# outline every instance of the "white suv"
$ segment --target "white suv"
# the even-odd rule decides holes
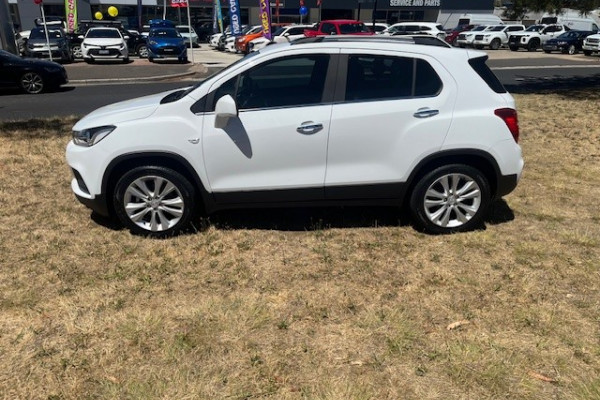
[[[126,41],[129,37],[123,37],[119,29],[110,27],[96,27],[88,30],[81,45],[81,49],[84,60],[89,63],[99,60],[116,60],[120,59],[126,63],[130,60]]]
[[[509,36],[515,32],[525,31],[525,26],[518,24],[510,24],[508,25],[499,25],[493,26],[489,29],[483,32],[476,34],[473,41],[473,46],[478,49],[488,47],[492,50],[497,50],[502,46],[508,44]]]
[[[200,210],[208,212],[229,208],[339,204],[354,205],[384,204],[409,207],[417,227],[429,232],[446,233],[468,230],[481,226],[490,202],[514,190],[523,169],[515,101],[486,65],[486,53],[454,49],[432,37],[337,37],[310,38],[269,46],[242,59],[212,77],[191,87],[118,103],[98,109],[77,122],[73,129],[73,139],[67,146],[66,157],[74,175],[70,186],[80,201],[102,215],[116,215],[133,233],[166,237],[190,226]]]
[[[443,40],[446,36],[446,32],[441,24],[430,22],[402,22],[391,25],[380,33],[383,35],[403,35],[426,34],[437,37]]]

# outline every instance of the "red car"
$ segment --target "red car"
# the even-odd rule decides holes
[[[450,30],[446,30],[446,36],[445,38],[446,42],[456,47],[457,45],[456,41],[458,37],[459,34],[466,31],[469,31],[475,27],[477,25],[462,25]]]
[[[312,37],[330,35],[374,35],[375,33],[370,30],[363,22],[356,20],[341,20],[327,20],[321,21],[314,29],[306,29],[304,33],[306,37]]]

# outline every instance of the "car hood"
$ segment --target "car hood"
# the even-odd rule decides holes
[[[41,68],[48,67],[55,69],[65,69],[61,64],[55,62],[33,58],[21,58],[16,62],[12,62],[13,65],[17,65],[35,67]]]
[[[47,43],[45,38],[43,39],[30,39],[29,38],[28,43],[36,45],[46,45]],[[52,46],[52,44],[56,44],[61,42],[65,40],[61,38],[49,38],[49,42]]]
[[[73,128],[75,130],[81,130],[99,126],[116,124],[133,120],[146,118],[153,114],[160,104],[161,100],[167,95],[180,89],[160,93],[155,95],[146,96],[112,104],[95,110],[77,122]]]
[[[118,45],[120,45],[124,43],[122,40],[114,38],[86,38],[83,42],[84,45],[109,46]]]

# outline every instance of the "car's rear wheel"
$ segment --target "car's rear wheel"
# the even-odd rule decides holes
[[[567,49],[567,51],[566,51],[569,55],[573,55],[577,53],[577,47],[576,49],[575,45],[570,45]]]
[[[26,93],[31,94],[36,94],[41,93],[44,89],[44,81],[41,75],[35,72],[27,72],[22,75],[19,82],[21,87]]]
[[[416,226],[427,232],[441,234],[466,231],[471,230],[480,226],[490,201],[490,189],[486,178],[480,171],[470,166],[459,164],[455,164],[440,167],[428,173],[419,180],[415,186],[410,199],[410,206]]]
[[[509,46],[510,50],[513,51],[518,51],[518,46]]]
[[[584,50],[583,52],[585,56],[590,56],[592,55],[592,51]]]
[[[116,215],[122,223],[134,233],[148,236],[161,237],[177,234],[189,226],[194,215],[194,188],[186,178],[177,172],[169,168],[154,166],[136,167],[121,177],[117,183],[113,197],[113,203]]]

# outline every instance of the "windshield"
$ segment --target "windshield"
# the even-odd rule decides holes
[[[189,33],[189,31],[188,27],[177,27],[177,30],[181,33]]]
[[[542,25],[532,25],[527,28],[526,31],[531,32],[537,32],[544,28],[546,26]]]
[[[341,35],[342,34],[348,34],[364,32],[370,32],[370,30],[362,23],[353,23],[351,24],[341,24],[339,28],[340,28]]]
[[[116,38],[121,39],[121,36],[118,30],[114,29],[92,29],[87,32],[86,38]]]
[[[580,35],[580,33],[575,31],[570,31],[563,33],[556,38],[560,38],[565,39],[568,38],[578,38]]]
[[[481,25],[476,27],[475,28],[471,30],[474,31],[481,31],[486,30],[487,26],[483,25]]]
[[[44,39],[46,38],[45,33],[43,28],[37,28],[31,31],[29,39]],[[50,29],[48,31],[48,38],[51,39],[57,38],[61,38],[62,36],[60,31],[55,29],[54,30]]]
[[[181,36],[177,30],[172,28],[163,28],[155,29],[157,28],[150,30],[149,36],[154,38],[158,37],[165,38],[180,38]]]
[[[495,26],[490,30],[494,32],[505,30],[505,26],[499,25],[500,26]]]
[[[280,36],[285,32],[287,28],[285,27],[280,27],[280,28],[276,30],[273,34],[275,36]]]

